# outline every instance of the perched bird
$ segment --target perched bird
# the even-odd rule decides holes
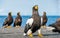
[[[38,9],[38,5],[34,5],[36,6],[33,6],[32,11],[33,9],[32,14],[31,18],[30,18],[27,20],[24,32],[24,35],[29,35],[27,36],[33,37],[33,35],[32,34],[37,31],[38,31],[38,36],[42,37],[41,31],[40,27],[41,29],[41,17],[39,16]]]
[[[16,19],[15,17],[14,25],[12,26],[19,28],[21,25],[22,21],[22,17],[20,16],[20,12],[18,12],[17,15]]]
[[[45,27],[46,29],[46,24],[48,20],[47,15],[46,17],[46,12],[43,12],[43,16],[41,17],[42,23],[41,23],[44,29]]]
[[[11,12],[9,12],[8,15],[8,17],[6,18],[4,23],[3,24],[4,28],[11,28],[11,24],[13,23],[13,18],[11,14]]]
[[[55,23],[53,23],[48,26],[52,27],[56,28],[51,30],[54,32],[59,32],[60,34],[60,18],[58,18]]]

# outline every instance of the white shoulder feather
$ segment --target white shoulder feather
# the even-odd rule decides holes
[[[41,25],[43,22],[43,18],[41,16]]]
[[[33,18],[31,18],[27,20],[26,24],[32,25],[33,21]]]

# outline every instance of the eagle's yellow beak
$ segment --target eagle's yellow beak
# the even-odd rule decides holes
[[[35,7],[36,11],[38,8],[37,4]]]

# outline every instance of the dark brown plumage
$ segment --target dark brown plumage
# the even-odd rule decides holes
[[[17,16],[15,19],[14,23],[14,27],[19,26],[21,26],[22,20],[22,18],[19,13],[21,12],[19,12],[18,11]]]
[[[33,33],[38,30],[41,26],[41,17],[39,15],[38,11],[38,7],[35,6],[33,8],[32,17],[34,20],[31,28],[32,32]],[[34,8],[36,7],[37,9]]]
[[[3,26],[7,26],[6,25],[10,26],[13,22],[13,18],[11,14],[11,12],[9,12],[7,19],[6,17],[4,24],[3,22]]]
[[[46,14],[46,12],[43,12],[43,16],[42,17],[43,21],[42,22],[42,26],[46,25],[46,24],[48,20]]]
[[[33,9],[31,18],[33,18],[33,22],[31,26],[31,28],[29,24],[26,24],[24,32],[26,33],[30,28],[33,34],[35,32],[39,29],[40,29],[41,25],[41,17],[39,15],[38,10],[38,6],[36,4],[32,9],[32,11]]]
[[[52,32],[59,32],[60,34],[60,18],[58,18],[55,23],[48,25],[50,26],[56,28],[52,30],[54,31]]]

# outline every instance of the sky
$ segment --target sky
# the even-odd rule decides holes
[[[19,11],[21,15],[24,16],[32,15],[32,8],[34,5],[38,5],[39,9],[39,14],[42,15],[43,15],[43,12],[46,11],[48,17],[49,16],[60,16],[60,0],[0,0],[0,15],[5,16],[6,14],[7,16],[9,12],[12,12],[12,15],[15,16],[16,16],[16,15]]]

